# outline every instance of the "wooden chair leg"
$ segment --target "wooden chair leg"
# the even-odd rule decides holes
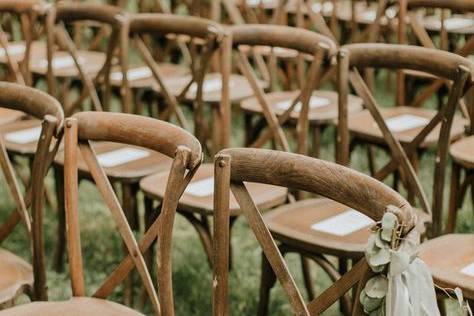
[[[348,315],[351,313],[350,308],[347,303],[347,297],[343,296],[340,300],[340,310],[344,315]],[[341,276],[345,274],[348,270],[348,260],[343,258],[339,258],[338,260],[339,262],[338,269]]]
[[[375,173],[376,172],[375,159],[374,149],[373,146],[369,145],[367,147],[367,154],[369,169],[371,175],[373,176]]]
[[[448,213],[448,217],[446,229],[447,234],[454,232],[456,224],[457,214],[459,203],[459,192],[460,180],[461,166],[453,161],[452,166],[452,170],[451,179],[449,204]]]
[[[261,276],[260,287],[260,293],[258,309],[257,316],[268,316],[268,311],[270,294],[271,288],[275,285],[276,281],[276,276],[267,259],[262,252]]]
[[[212,235],[208,225],[193,214],[188,213],[184,212],[180,212],[193,226],[196,230],[203,246],[209,265],[212,269]]]
[[[307,291],[309,301],[313,300],[315,296],[315,291],[311,276],[311,272],[310,261],[308,258],[303,255],[300,255],[304,282],[305,287]]]
[[[121,183],[122,191],[122,206],[123,210],[132,230],[138,231],[139,229],[138,211],[137,194],[140,186],[136,183]],[[124,283],[124,298],[125,304],[129,306],[133,306],[134,299],[133,286],[133,278],[134,274],[132,271],[127,277]],[[125,253],[127,252],[125,244],[124,249]]]
[[[318,158],[320,157],[321,139],[322,130],[321,126],[315,126],[312,128],[313,132],[313,145],[312,143],[313,151],[313,157]]]
[[[66,241],[65,215],[64,186],[64,174],[62,166],[55,166],[54,169],[55,183],[55,187],[57,203],[57,214],[58,218],[57,229],[57,239],[56,246],[53,263],[53,267],[55,271],[59,273],[64,271],[64,261]]]

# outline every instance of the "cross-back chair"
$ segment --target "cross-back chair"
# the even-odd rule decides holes
[[[29,61],[32,50],[38,50],[39,46],[38,42],[35,42],[36,24],[39,15],[42,15],[45,4],[41,1],[36,0],[26,1],[20,1],[4,0],[0,2],[0,17],[3,23],[0,29],[0,65],[2,65],[6,72],[4,80],[21,83],[23,84],[27,83],[31,84],[31,74],[29,71]],[[25,114],[14,110],[3,108],[0,114],[0,124],[10,123],[18,120],[24,118]],[[14,32],[16,31],[13,27],[15,23],[19,24],[20,28],[19,32]]]
[[[20,1],[4,0],[0,2],[0,12],[2,20],[2,26],[0,30],[1,37],[0,42],[1,49],[0,64],[6,66],[11,81],[31,84],[31,74],[29,71],[29,66],[30,54],[37,52],[40,48],[46,48],[36,41],[38,36],[38,19],[42,18],[47,6],[43,1],[35,0]],[[15,23],[20,26],[19,32],[14,28]]]
[[[448,217],[445,231],[448,233],[452,233],[455,231],[458,211],[463,205],[465,198],[468,193],[469,187],[471,190],[471,201],[474,205],[474,161],[473,156],[474,134],[474,88],[471,88],[466,98],[469,114],[470,124],[466,128],[467,137],[453,143],[450,149],[451,165],[452,167],[451,172],[450,193],[448,213]]]
[[[172,232],[176,208],[179,198],[202,161],[202,151],[199,142],[189,133],[174,125],[154,119],[130,114],[95,112],[81,112],[66,120],[65,131],[65,198],[67,225],[69,264],[73,297],[69,301],[28,304],[4,311],[4,315],[58,315],[83,313],[90,315],[143,315],[125,306],[106,300],[114,290],[135,267],[146,290],[155,315],[174,315],[171,269]],[[139,240],[135,238],[130,225],[104,169],[101,165],[99,156],[91,143],[98,142],[115,142],[145,148],[165,156],[171,163],[168,182],[160,184],[165,187],[166,194],[160,214],[150,227]],[[88,298],[85,284],[80,237],[80,206],[78,202],[79,151],[88,167],[115,224],[118,232],[127,249],[126,255],[95,292]],[[158,250],[157,291],[144,259],[143,254],[158,237]]]
[[[382,181],[394,172],[398,172],[401,179],[409,194],[409,200],[418,199],[421,209],[432,218],[432,235],[439,235],[441,227],[441,216],[443,208],[443,189],[445,180],[447,156],[450,143],[462,136],[466,122],[457,112],[459,103],[471,84],[472,79],[473,63],[458,55],[438,50],[412,46],[381,44],[355,44],[344,46],[340,64],[340,75],[346,83],[341,83],[340,95],[345,95],[349,84],[364,101],[366,110],[349,119],[342,113],[339,119],[342,146],[340,160],[346,164],[349,160],[349,135],[353,142],[363,142],[373,145],[385,147],[390,155],[390,161],[377,171],[372,165],[372,173],[375,178]],[[381,107],[360,76],[358,70],[366,67],[381,68],[392,70],[410,69],[424,72],[450,82],[451,89],[447,101],[437,110],[432,109],[402,106],[387,108]],[[430,203],[417,175],[420,155],[431,147],[436,149],[436,156]],[[340,106],[340,112],[345,113],[345,101]]]
[[[342,274],[334,284],[308,303],[305,302],[283,258],[284,252],[273,235],[266,219],[248,192],[246,182],[255,182],[286,187],[289,189],[302,190],[323,196],[356,209],[375,221],[379,221],[390,204],[400,209],[397,216],[402,225],[406,225],[404,234],[413,228],[415,215],[408,202],[397,193],[385,185],[367,176],[342,166],[301,155],[262,149],[227,149],[220,152],[215,159],[216,190],[215,201],[215,228],[216,239],[214,244],[213,315],[229,315],[228,301],[229,257],[228,247],[229,239],[229,197],[232,192],[239,204],[263,252],[263,265],[267,271],[261,276],[279,281],[289,301],[292,312],[298,315],[319,315],[350,290],[354,289],[352,315],[361,315],[359,300],[359,294],[370,274],[365,257],[360,258],[352,267],[352,269]],[[267,313],[266,307],[259,310],[259,316]],[[311,226],[314,222],[307,220],[305,226]],[[359,243],[366,243],[367,239],[359,238]],[[315,262],[320,262],[319,257],[313,256]],[[324,233],[319,233],[322,238],[326,237]],[[302,230],[299,235],[307,235]]]
[[[27,237],[26,252],[31,251],[31,265],[23,259],[5,249],[0,249],[0,306],[6,306],[14,304],[17,297],[25,293],[35,300],[47,300],[47,294],[42,220],[43,204],[44,179],[59,146],[62,136],[63,114],[61,106],[54,98],[40,91],[17,84],[0,82],[0,102],[3,107],[21,111],[36,118],[41,120],[40,133],[40,139],[31,160],[31,175],[29,183],[27,183],[23,194],[14,168],[7,151],[5,144],[9,139],[23,137],[16,133],[3,133],[0,137],[0,163],[9,193],[13,198],[15,210],[6,216],[0,227],[0,241],[4,242],[11,234],[18,223],[22,222],[26,231]]]
[[[388,146],[392,161],[372,175],[379,181],[384,180],[392,171],[400,170],[408,187],[419,199],[423,211],[418,211],[419,222],[417,229],[425,233],[425,223],[431,223],[431,206],[410,161],[407,156],[412,155],[419,143],[426,142],[427,135],[435,139],[439,145],[438,153],[439,161],[436,166],[434,190],[442,190],[445,162],[450,131],[457,102],[463,93],[466,78],[469,74],[471,65],[464,58],[448,53],[407,46],[394,46],[387,44],[353,44],[342,47],[338,55],[338,129],[336,155],[336,161],[346,166],[349,162],[349,149],[350,137],[361,137],[356,127],[371,135],[363,139],[372,144]],[[368,237],[367,223],[363,218],[354,220],[358,224],[341,235],[331,233],[322,235],[306,223],[310,222],[318,226],[325,222],[338,217],[351,216],[352,212],[347,206],[325,198],[309,198],[276,208],[263,216],[271,233],[282,243],[280,248],[286,253],[295,252],[303,255],[302,267],[306,287],[310,298],[314,296],[314,290],[311,285],[311,274],[304,258],[309,255],[318,257],[319,264],[334,280],[346,271],[349,263],[363,255],[365,241]],[[384,119],[411,113],[403,108],[390,109],[380,108],[357,69],[386,67],[395,68],[401,66],[411,68],[420,67],[438,75],[443,75],[454,80],[456,86],[449,102],[441,113],[434,111],[428,116],[424,111],[414,113],[428,120],[425,128],[420,127],[411,131],[414,135],[392,133],[386,127]],[[366,110],[348,116],[349,92],[349,80],[357,96],[362,98]],[[261,310],[265,311],[268,304],[268,294],[273,284],[271,277],[266,276],[262,278],[261,300]],[[432,129],[443,120],[443,124],[436,131],[443,130],[441,137],[433,136]],[[328,260],[328,256],[334,256],[339,259],[337,265]],[[342,301],[342,309],[347,312],[349,305],[347,301]],[[460,64],[459,79],[453,75]],[[450,71],[438,71],[449,65]],[[438,201],[433,204],[438,206],[443,202]]]
[[[429,48],[437,48],[455,53],[465,57],[474,54],[474,24],[473,20],[474,8],[474,2],[467,0],[454,1],[436,0],[401,0],[398,29],[398,41],[402,44],[411,43]],[[401,105],[411,102],[413,106],[419,106],[424,102],[437,93],[439,98],[446,92],[442,90],[448,83],[438,78],[431,77],[427,74],[413,71],[401,71],[398,75],[398,84],[397,103]],[[422,91],[415,94],[417,83],[425,83]],[[466,105],[462,104],[463,114],[468,117]]]
[[[175,114],[178,122],[185,127],[186,121],[180,107],[180,102],[194,102],[194,116],[195,132],[203,146],[208,138],[204,133],[209,133],[212,126],[212,153],[229,145],[231,126],[230,114],[232,103],[236,104],[242,99],[252,94],[250,86],[241,75],[230,74],[231,45],[230,40],[232,35],[223,31],[222,27],[212,21],[195,17],[185,17],[162,14],[135,15],[130,25],[130,32],[135,35],[133,40],[150,68],[158,84],[157,90],[163,97],[170,112]],[[209,218],[213,211],[213,169],[211,164],[204,164],[198,171],[191,184],[191,190],[185,191],[178,207],[178,211],[195,227],[203,244],[209,263],[212,258],[212,234],[209,222]],[[151,55],[145,46],[143,38],[147,33],[156,37],[169,35],[180,36],[187,35],[190,46],[189,51],[196,55],[200,45],[204,49],[202,53],[205,59],[200,62],[196,59],[192,64],[194,68],[190,74],[179,78],[166,78],[162,73],[159,65],[151,59]],[[145,178],[140,182],[140,186],[145,195],[146,214],[153,214],[154,201],[162,202],[165,191],[153,184],[167,180],[168,176],[165,171]],[[286,200],[286,191],[281,189],[269,189],[259,185],[254,185],[251,190],[263,206],[269,208],[282,203]],[[219,54],[220,73],[210,73],[206,71],[211,61],[209,57],[217,50]],[[205,121],[203,103],[211,103],[212,123]],[[234,204],[236,214],[239,208]],[[209,88],[206,92],[206,82]]]
[[[254,96],[243,101],[241,105],[246,121],[246,145],[252,147],[262,147],[271,139],[279,150],[290,151],[290,142],[284,131],[285,126],[296,126],[297,142],[296,152],[303,154],[308,154],[308,139],[309,129],[313,131],[313,141],[312,150],[316,156],[319,152],[321,130],[330,124],[337,116],[337,96],[336,92],[319,90],[322,78],[331,69],[331,60],[336,51],[336,45],[330,38],[308,30],[284,26],[270,25],[247,24],[230,27],[232,34],[234,50],[237,56],[237,66],[252,88]],[[246,51],[257,47],[268,47],[273,50],[278,49],[286,49],[294,51],[298,55],[297,72],[299,79],[299,89],[293,89],[289,91],[271,91],[267,93],[259,83],[258,68],[252,66],[252,61]],[[361,100],[351,96],[350,111],[355,112],[361,109]],[[277,71],[274,67],[270,71]]]
[[[104,86],[104,81],[108,81],[112,66],[116,61],[116,54],[120,55],[119,36],[122,25],[126,20],[126,14],[121,8],[109,5],[77,2],[67,3],[62,2],[49,9],[46,22],[47,48],[44,54],[38,56],[31,65],[32,71],[46,78],[49,92],[53,95],[57,95],[61,101],[68,116],[78,110],[84,109],[87,99],[90,99],[92,110],[102,110],[104,104],[109,110],[110,104],[110,96],[104,91],[102,96],[103,102],[100,102],[95,86]],[[91,36],[87,37],[84,30],[105,29],[107,41],[100,36],[93,31]],[[78,87],[76,99],[72,99],[74,87]]]
[[[239,93],[245,93],[245,87],[241,87],[239,76],[230,75],[229,63],[230,57],[228,47],[229,38],[219,24],[203,18],[155,13],[157,14],[136,14],[131,16],[129,28],[130,42],[137,50],[141,59],[149,70],[149,78],[153,81],[152,88],[161,96],[163,105],[158,112],[159,117],[166,120],[174,119],[177,124],[189,130],[194,126],[194,134],[210,152],[216,151],[228,143],[230,136],[230,107],[228,103],[242,97]],[[190,105],[192,109],[192,123],[187,120],[183,112],[183,105]],[[205,114],[207,104],[210,108],[212,120],[209,120]],[[235,85],[237,89],[230,93],[228,81]],[[125,89],[133,83],[126,78],[123,83]],[[217,71],[212,70],[212,60],[218,65]],[[209,127],[215,125],[215,131]],[[125,60],[123,64],[127,67]]]

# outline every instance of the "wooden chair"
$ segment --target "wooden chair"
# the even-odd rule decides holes
[[[264,281],[270,283],[278,279],[289,301],[293,313],[299,315],[319,315],[350,290],[354,289],[352,315],[361,315],[359,300],[359,294],[370,274],[365,257],[361,258],[330,287],[308,303],[305,302],[283,258],[284,252],[272,234],[267,221],[249,194],[245,182],[253,182],[274,185],[315,193],[358,210],[374,221],[379,221],[390,204],[400,208],[399,221],[407,226],[407,231],[412,230],[415,215],[408,202],[393,190],[374,179],[342,166],[301,155],[262,149],[227,149],[220,152],[215,158],[215,226],[213,293],[213,315],[228,315],[229,222],[230,218],[229,199],[232,192],[241,208],[263,252],[263,260],[264,272],[261,278],[269,278]],[[352,246],[363,247],[368,240],[358,236],[357,241],[352,241]],[[320,239],[326,239],[330,235],[313,231],[313,236],[317,234]],[[310,237],[305,228],[297,233],[301,236]],[[314,222],[306,218],[305,226],[309,228]],[[266,315],[267,309],[259,309],[259,315]],[[316,262],[320,262],[320,257],[312,256]],[[341,244],[340,240],[334,241],[333,245]]]
[[[431,208],[413,166],[408,158],[420,143],[428,142],[427,137],[435,138],[438,144],[438,161],[435,174],[434,192],[441,192],[444,181],[445,163],[451,128],[455,109],[465,87],[466,77],[469,77],[472,65],[462,57],[445,52],[409,46],[401,46],[386,44],[351,44],[343,47],[338,55],[338,76],[339,102],[337,162],[343,164],[349,164],[349,137],[361,137],[362,133],[356,127],[370,135],[363,139],[373,144],[386,145],[391,156],[391,161],[373,176],[380,181],[393,171],[399,170],[408,189],[418,197],[422,210],[417,210],[419,219],[417,229],[424,233],[426,224],[432,221]],[[327,199],[316,198],[298,201],[275,209],[264,215],[265,221],[273,235],[280,241],[285,252],[296,252],[307,256],[307,254],[319,256],[320,266],[334,279],[347,270],[348,261],[356,259],[363,255],[364,242],[368,237],[368,231],[364,229],[363,220],[355,221],[363,226],[356,228],[341,236],[330,234],[322,237],[309,226],[306,222],[319,223],[337,216],[347,216],[348,207]],[[449,103],[438,112],[431,113],[429,117],[425,112],[410,112],[402,108],[387,109],[379,107],[357,69],[362,70],[366,67],[411,68],[420,69],[453,80],[453,90]],[[389,130],[385,119],[407,113],[422,114],[429,123],[404,133],[394,133]],[[349,81],[359,97],[363,99],[366,110],[348,117],[347,105],[348,101]],[[266,309],[271,282],[262,282],[261,301],[262,310]],[[309,295],[312,298],[314,291],[310,285],[310,273],[303,260],[303,272]],[[327,255],[336,256],[339,260],[339,268],[327,259]],[[442,121],[441,127],[437,127],[436,132],[442,131],[439,137],[434,136],[432,130]],[[437,196],[433,205],[439,207],[441,197]],[[347,312],[348,303],[342,305]]]
[[[451,173],[450,195],[448,213],[448,217],[445,231],[448,233],[454,233],[456,227],[457,215],[458,211],[462,206],[470,186],[471,192],[471,200],[474,204],[474,161],[473,156],[474,134],[474,88],[471,88],[467,95],[466,99],[469,111],[470,119],[470,125],[466,129],[466,133],[468,136],[452,144],[450,149],[451,165],[452,166]]]
[[[472,304],[474,296],[473,256],[474,254],[472,245],[474,241],[474,234],[447,234],[424,242],[420,247],[419,257],[430,267],[434,282],[438,289],[439,296],[438,303],[440,310],[445,310],[442,299],[446,298],[446,291],[451,294],[451,291],[456,288],[460,288],[464,297],[469,303],[472,309]]]
[[[193,113],[194,133],[207,150],[212,153],[227,145],[230,138],[230,107],[227,102],[236,103],[250,94],[250,88],[244,84],[241,76],[230,74],[230,62],[229,39],[220,25],[209,20],[200,18],[158,13],[154,14],[135,14],[130,16],[129,32],[131,43],[137,49],[142,60],[149,70],[149,80],[153,81],[152,89],[162,97],[164,106],[151,112],[166,120],[173,119],[176,123],[189,130],[192,125],[186,118],[183,112],[183,105],[190,105]],[[212,120],[208,119],[205,114],[206,105],[210,106]],[[126,92],[131,84],[128,80],[124,80],[123,85]],[[218,65],[217,71],[212,71],[212,60]],[[172,59],[182,61],[181,65],[177,65]],[[229,84],[235,86],[233,90],[229,89]],[[127,65],[123,60],[122,64],[126,69]],[[126,97],[124,102],[129,102],[130,98]],[[128,37],[122,41],[128,43]],[[210,130],[210,126],[215,126],[214,130]]]
[[[246,145],[252,147],[261,147],[271,139],[279,150],[290,151],[289,142],[283,130],[286,125],[296,127],[297,141],[297,152],[301,154],[308,154],[308,131],[312,129],[313,139],[312,148],[314,155],[318,156],[320,148],[320,138],[322,129],[332,123],[337,117],[337,92],[318,90],[322,77],[330,68],[331,58],[335,55],[336,45],[330,38],[307,30],[284,26],[248,24],[230,27],[232,34],[234,50],[237,55],[237,66],[253,89],[254,97],[246,99],[240,104],[246,118]],[[259,83],[256,71],[252,68],[248,54],[242,51],[242,47],[246,50],[256,47],[268,47],[273,50],[281,48],[294,51],[298,56],[297,73],[300,84],[300,89],[289,91],[274,91],[266,93]],[[361,99],[351,96],[350,105],[350,113],[362,110]],[[262,126],[267,128],[262,130]]]
[[[231,124],[230,115],[232,103],[236,103],[253,93],[247,81],[240,75],[230,74],[231,49],[230,34],[224,33],[221,26],[209,20],[193,17],[183,17],[161,14],[135,15],[130,24],[131,33],[136,35],[135,42],[150,67],[159,86],[158,90],[164,97],[166,104],[177,117],[178,123],[185,122],[184,117],[181,113],[179,101],[184,102],[191,102],[195,104],[194,115],[196,135],[200,135],[201,143],[205,144],[208,138],[205,134],[211,124],[204,121],[203,110],[204,103],[210,103],[213,115],[212,122],[213,131],[212,146],[214,152],[222,148],[228,147],[230,138]],[[200,45],[207,49],[203,52],[204,59],[200,64],[197,60],[191,64],[197,66],[189,75],[178,80],[167,80],[160,71],[160,66],[145,56],[149,55],[140,36],[147,33],[156,36],[189,36],[190,51],[196,53],[196,45]],[[195,227],[203,244],[207,256],[210,264],[212,257],[212,234],[209,223],[209,218],[213,212],[213,169],[211,164],[204,164],[198,171],[188,190],[184,192],[178,207],[179,212]],[[145,178],[140,182],[140,186],[146,197],[145,203],[147,214],[154,214],[153,200],[162,203],[165,192],[154,184],[167,180],[168,176],[164,171]],[[263,208],[270,208],[285,202],[287,195],[286,190],[266,187],[261,185],[251,185],[251,191]],[[219,53],[219,62],[221,73],[210,73],[206,72],[210,62],[208,59],[215,50]],[[206,90],[206,82],[218,83],[218,88]],[[238,206],[234,203],[235,219],[239,211]],[[194,92],[189,93],[189,88],[195,86]],[[204,41],[204,44],[194,42],[199,40]],[[183,121],[179,119],[182,115]]]
[[[109,110],[110,97],[105,90],[102,97],[104,102],[100,102],[95,86],[105,86],[104,82],[110,79],[111,68],[115,62],[115,51],[121,54],[119,45],[120,31],[125,20],[126,13],[116,6],[77,2],[67,3],[62,2],[49,9],[45,24],[47,39],[46,49],[42,54],[38,54],[30,66],[33,72],[47,79],[48,91],[53,95],[58,95],[58,99],[62,101],[66,114],[69,115],[78,110],[83,109],[89,97],[92,110],[102,110],[103,105]],[[90,38],[86,38],[83,34],[84,30],[89,29],[91,24],[92,28],[106,30],[107,40],[102,40],[101,34],[96,34]],[[71,90],[79,86],[78,96],[74,101],[71,97]],[[90,47],[84,47],[84,42],[88,42]],[[103,48],[97,43],[105,43]],[[71,35],[68,30],[74,30]]]
[[[63,114],[60,104],[52,97],[37,90],[13,83],[0,82],[0,103],[4,107],[23,112],[42,121],[39,132],[41,136],[31,160],[32,172],[31,181],[25,185],[25,195],[21,191],[13,165],[6,149],[5,143],[15,139],[20,140],[26,136],[16,133],[3,133],[0,137],[0,163],[8,190],[14,201],[15,209],[0,226],[0,241],[4,241],[11,233],[20,221],[25,225],[29,244],[24,248],[31,249],[32,265],[23,259],[5,249],[0,249],[0,307],[13,305],[17,297],[25,293],[35,300],[47,300],[46,278],[42,221],[44,181],[46,174],[59,146],[62,136]],[[31,212],[27,211],[31,207]]]
[[[171,269],[172,230],[177,201],[202,161],[201,146],[195,137],[180,128],[158,120],[134,115],[117,113],[81,112],[66,120],[65,129],[65,184],[65,200],[66,204],[69,263],[73,296],[71,300],[63,302],[33,303],[24,305],[4,311],[3,315],[58,315],[84,313],[90,315],[143,315],[135,311],[106,299],[134,268],[136,267],[153,307],[154,314],[160,315],[173,315],[173,303]],[[153,151],[171,161],[171,165],[169,181],[165,184],[166,196],[162,210],[150,228],[139,241],[135,239],[125,213],[121,206],[104,169],[101,165],[100,159],[91,143],[96,141],[120,143]],[[90,298],[85,297],[86,293],[81,251],[78,196],[79,151],[91,172],[93,179],[109,210],[127,250],[126,256]],[[159,237],[158,282],[160,290],[157,294],[142,254]]]
[[[474,23],[471,18],[474,13],[474,2],[467,0],[455,1],[435,0],[402,0],[400,4],[400,9],[398,28],[398,41],[402,44],[411,43],[429,48],[437,48],[455,53],[466,57],[474,53]],[[434,78],[428,74],[411,70],[399,71],[398,78],[398,85],[397,104],[405,105],[409,102],[418,107],[435,94],[438,93],[438,98],[442,97],[445,93],[447,82],[438,78]],[[466,106],[462,103],[461,108],[465,117],[468,117]],[[416,88],[424,84],[423,90],[415,94]],[[428,13],[434,11],[435,15]]]
[[[457,106],[470,84],[473,65],[469,60],[457,55],[438,50],[411,46],[402,46],[383,44],[360,45],[356,44],[346,46],[347,53],[346,72],[343,76],[349,81],[359,96],[363,98],[367,110],[356,115],[348,120],[348,130],[342,129],[346,143],[351,135],[353,142],[359,142],[387,148],[391,156],[390,162],[375,172],[375,165],[370,168],[375,179],[384,180],[389,175],[398,171],[395,177],[395,186],[400,175],[409,193],[409,200],[418,199],[424,212],[432,215],[432,234],[436,236],[441,232],[441,216],[443,205],[443,190],[449,144],[463,135],[466,121],[456,113]],[[356,69],[368,67],[402,70],[404,66],[408,69],[426,72],[442,80],[449,81],[451,87],[448,101],[437,110],[416,107],[402,106],[391,108],[380,108],[373,96],[366,88]],[[428,148],[437,146],[431,206],[417,176],[420,155]],[[343,151],[341,160],[347,162],[347,152]]]
[[[44,9],[44,3],[36,0],[26,1],[1,0],[0,3],[0,18],[3,23],[3,27],[0,27],[0,65],[6,70],[6,75],[3,80],[21,83],[22,84],[31,83],[31,74],[29,71],[29,56],[32,50],[32,46],[36,46],[34,41],[35,37],[35,28],[38,17]],[[24,113],[5,108],[2,108],[0,112],[0,125],[14,122],[25,117]],[[20,27],[20,32],[15,33],[11,28],[13,23],[19,23]]]

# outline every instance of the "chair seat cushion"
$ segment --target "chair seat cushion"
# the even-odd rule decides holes
[[[0,315],[5,316],[29,316],[33,315],[40,316],[62,316],[66,315],[71,316],[97,315],[104,316],[114,316],[118,315],[127,316],[131,316],[144,315],[125,306],[109,301],[100,299],[84,297],[76,297],[67,301],[55,302],[34,302],[18,306],[1,311]]]
[[[18,295],[23,293],[23,290],[31,290],[33,285],[33,271],[31,265],[16,255],[4,249],[0,248],[0,305],[8,302],[15,298]]]

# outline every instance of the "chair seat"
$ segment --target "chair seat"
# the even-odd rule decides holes
[[[350,132],[355,136],[361,139],[378,144],[386,144],[382,134],[368,110],[364,110],[350,118],[348,123]],[[429,109],[403,106],[397,106],[399,107],[386,108],[380,109],[381,113],[385,120],[403,115],[415,116],[415,117],[429,120],[436,115],[437,111]],[[393,132],[395,138],[403,145],[410,143],[423,128],[425,125],[404,130]],[[467,121],[460,116],[456,115],[453,121],[451,132],[451,141],[454,141],[458,139],[463,135]],[[439,123],[425,139],[420,146],[424,148],[431,146],[436,145],[438,141],[440,129],[440,125]]]
[[[64,51],[58,51],[54,53],[53,60],[53,71],[55,77],[72,78],[79,78],[79,73],[68,52]],[[87,74],[94,77],[104,65],[106,58],[106,54],[102,52],[83,50],[78,50],[77,52],[80,63]],[[31,47],[31,56],[35,56],[30,60],[30,69],[32,72],[43,76],[47,74],[47,59],[45,43],[41,42],[34,42]]]
[[[450,153],[452,158],[459,164],[467,168],[472,169],[474,168],[474,136],[470,136],[459,140],[452,144],[450,148]]]
[[[123,182],[136,182],[145,176],[165,170],[169,170],[172,162],[170,158],[160,153],[140,147],[130,145],[108,142],[94,142],[92,145],[100,160],[100,154],[103,154],[122,149],[137,149],[148,152],[148,156],[113,166],[108,167],[104,165],[104,171],[111,180],[115,180]],[[78,157],[78,170],[81,177],[90,178],[90,174],[87,166],[80,154]],[[54,163],[57,166],[64,166],[64,151],[60,150],[55,158]]]
[[[27,115],[23,112],[14,110],[6,108],[0,108],[0,125],[3,125],[15,122],[25,117]]]
[[[316,198],[314,199],[304,199],[291,204],[286,204],[264,214],[263,217],[271,233],[279,240],[287,244],[299,249],[314,253],[322,253],[337,256],[343,256],[349,258],[360,258],[364,251],[370,234],[371,224],[367,222],[365,216],[362,222],[355,220],[353,228],[348,226],[344,232],[339,231],[337,235],[322,228],[313,229],[312,225],[332,218],[340,214],[344,215],[346,211],[353,211],[344,205],[329,199],[323,198]],[[417,210],[420,230],[424,234],[424,223],[430,222],[430,216]],[[367,223],[361,224],[361,228],[357,229],[358,223]],[[328,221],[328,225],[336,225],[337,221],[332,224]]]
[[[19,295],[25,292],[31,291],[33,287],[33,271],[31,265],[16,255],[4,249],[0,248],[0,306],[13,300]]]
[[[135,67],[131,67],[128,71],[129,76],[129,87],[139,89],[142,88],[151,88],[156,87],[157,83],[152,74],[150,69],[146,66],[139,66]],[[181,77],[188,74],[190,70],[185,67],[179,65],[168,63],[159,63],[159,68],[160,72],[165,79],[176,77]],[[120,67],[114,67],[111,74],[111,85],[119,88],[122,84],[122,76],[121,72]]]
[[[5,316],[29,316],[33,315],[40,316],[62,316],[66,315],[71,316],[95,315],[99,316],[117,316],[115,315],[131,316],[144,315],[136,311],[135,311],[128,307],[109,301],[95,298],[81,297],[75,297],[67,301],[55,302],[33,302],[0,311],[0,315]]]
[[[33,156],[35,154],[37,147],[37,138],[35,138],[33,134],[35,134],[39,137],[37,129],[41,127],[41,121],[37,119],[29,119],[27,120],[23,120],[4,125],[0,125],[0,133],[4,138],[5,145],[8,151],[16,154]],[[9,140],[8,135],[12,135],[11,133],[21,132],[23,131],[28,132],[26,131],[31,130],[32,136],[29,142],[27,138],[24,138],[24,140],[18,139],[18,141]],[[36,132],[33,130],[36,129]]]
[[[179,206],[179,210],[183,211],[200,213],[205,214],[212,214],[214,209],[213,204],[213,186],[214,166],[211,164],[203,164],[198,170],[190,184],[180,199]],[[280,187],[269,185],[254,183],[245,183],[256,205],[262,210],[269,209],[282,204],[286,201],[287,195],[287,189]],[[164,195],[166,182],[168,178],[168,172],[163,172],[146,177],[140,181],[140,186],[145,195],[153,199],[162,200]],[[230,202],[231,215],[236,215],[240,214],[240,209],[233,195],[231,195]]]
[[[292,49],[280,47],[274,47],[273,50],[273,54],[280,59],[284,59],[289,60],[296,58],[299,54],[298,51]],[[268,46],[253,46],[253,51],[258,54],[264,56],[269,56],[272,52],[272,47]],[[251,51],[251,46],[245,45],[240,45],[239,48],[241,51],[247,55],[249,55]],[[307,55],[310,57],[312,56]]]
[[[474,299],[474,267],[470,268],[465,268],[474,265],[474,234],[449,234],[429,240],[421,245],[419,256],[429,267],[433,276],[435,283],[444,288],[454,288],[459,287],[463,292],[464,297],[470,299]],[[462,270],[465,270],[464,274]]]
[[[310,122],[317,124],[325,124],[338,118],[338,108],[337,93],[332,91],[324,91],[320,90],[314,92],[310,104],[309,118]],[[265,95],[266,99],[276,115],[282,115],[288,108],[291,104],[292,100],[298,96],[299,91],[280,91],[278,92],[272,92]],[[263,114],[262,107],[256,98],[252,97],[243,101],[241,104],[241,108],[245,111],[257,114]],[[363,100],[358,97],[353,95],[349,95],[348,110],[350,114],[362,111]],[[297,105],[290,115],[293,122],[296,122],[300,113],[296,107],[300,107]]]
[[[244,99],[254,95],[253,91],[246,78],[242,75],[230,74],[230,99],[233,104],[238,104]],[[221,100],[222,81],[220,73],[211,73],[206,75],[204,84],[203,97],[205,103],[220,104]],[[176,96],[180,95],[185,86],[190,82],[192,76],[188,75],[178,78],[171,78],[165,82],[171,93]],[[185,99],[190,102],[194,102],[197,92],[196,85],[193,85],[188,91],[185,96]],[[265,88],[267,85],[263,81],[259,81],[260,85]],[[155,89],[159,92],[161,88],[157,87]]]

